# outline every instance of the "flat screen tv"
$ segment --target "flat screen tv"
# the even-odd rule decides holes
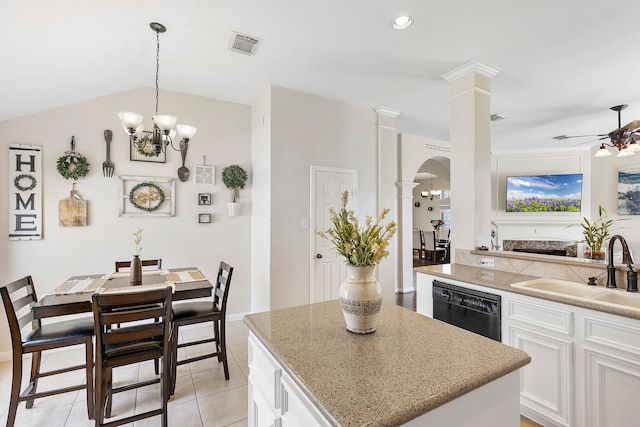
[[[506,212],[580,212],[583,174],[555,174],[548,175],[508,176],[506,184]]]

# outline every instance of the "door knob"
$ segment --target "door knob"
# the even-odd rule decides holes
[[[317,259],[319,259],[323,258],[322,254],[318,253],[316,256]]]

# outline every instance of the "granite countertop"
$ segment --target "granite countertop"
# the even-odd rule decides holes
[[[484,337],[430,318],[392,304],[383,304],[376,332],[368,335],[355,335],[346,330],[339,299],[326,302],[248,315],[244,319],[250,330],[270,352],[330,422],[338,426],[395,426],[409,421],[469,392],[528,364],[531,358],[524,352]]]
[[[511,284],[539,278],[540,277],[520,274],[459,264],[441,264],[414,268],[415,272],[451,279],[495,289],[562,303],[607,313],[640,320],[640,310],[594,300],[573,298],[550,294],[544,294],[524,288],[510,287]],[[627,292],[623,289],[611,290],[599,285],[601,289],[612,292]]]

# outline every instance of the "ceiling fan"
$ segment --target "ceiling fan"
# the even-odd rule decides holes
[[[618,157],[634,155],[636,151],[640,151],[640,145],[635,142],[640,139],[640,120],[635,120],[622,127],[621,124],[621,111],[628,107],[627,103],[609,108],[618,113],[618,128],[606,134],[588,135],[560,135],[552,138],[559,140],[563,140],[571,138],[594,137],[597,138],[574,145],[576,146],[586,144],[595,141],[610,140],[610,143],[602,142],[600,147],[594,157],[604,157],[613,154],[605,147],[614,147],[619,150]]]

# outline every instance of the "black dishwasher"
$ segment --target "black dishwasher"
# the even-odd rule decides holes
[[[433,280],[433,318],[501,342],[501,296],[465,288]]]

